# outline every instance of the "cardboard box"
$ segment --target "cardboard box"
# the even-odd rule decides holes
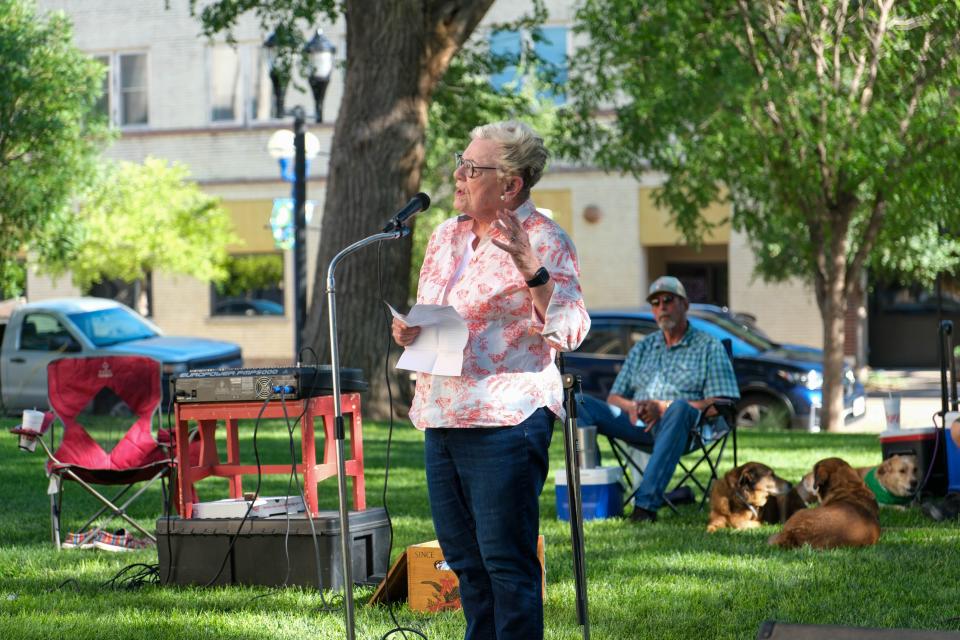
[[[438,541],[432,541],[408,546],[407,553],[408,599],[410,608],[418,611],[433,612],[447,610],[455,610],[461,607],[457,577],[445,562]],[[545,599],[545,579],[544,538],[541,534],[538,538],[537,553],[542,567],[542,594]]]

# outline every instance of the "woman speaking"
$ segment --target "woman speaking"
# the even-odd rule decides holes
[[[543,638],[541,570],[536,550],[539,524],[538,500],[548,471],[548,452],[555,418],[563,416],[561,376],[554,363],[555,353],[577,348],[589,329],[589,319],[583,302],[575,247],[563,229],[536,209],[529,194],[542,175],[548,155],[542,140],[529,126],[518,122],[499,122],[474,128],[468,148],[456,156],[454,208],[463,214],[442,223],[431,236],[420,272],[417,303],[452,305],[466,321],[469,333],[460,377],[419,374],[410,417],[416,427],[425,431],[425,466],[433,521],[444,557],[458,577],[468,640]],[[405,348],[421,331],[394,319],[391,331],[396,342]]]

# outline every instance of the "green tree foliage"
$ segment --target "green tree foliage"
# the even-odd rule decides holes
[[[108,138],[105,118],[95,115],[92,110],[101,93],[102,67],[72,46],[72,26],[62,13],[39,16],[32,0],[6,0],[0,3],[0,176],[0,284],[9,294],[17,290],[18,275],[23,269],[18,263],[28,248],[39,255],[62,256],[69,250],[73,226],[71,213],[67,206],[71,197],[93,174],[99,151]]]
[[[868,265],[927,278],[958,260],[957,244],[936,230],[957,228],[960,175],[953,166],[960,147],[957,100],[960,96],[960,5],[935,0],[859,2],[844,0],[749,2],[745,0],[587,0],[577,13],[578,28],[591,42],[575,55],[570,90],[577,102],[564,121],[570,130],[567,151],[607,168],[638,174],[650,168],[668,176],[657,198],[673,212],[677,226],[695,243],[708,226],[698,212],[711,202],[726,200],[733,204],[733,226],[748,233],[761,275],[774,280],[799,275],[813,286],[824,323],[825,371],[825,423],[832,428],[839,424],[844,312],[849,299],[858,300],[860,275]]]
[[[227,245],[237,242],[228,213],[220,207],[218,199],[205,195],[191,179],[185,165],[148,157],[143,164],[124,162],[103,164],[93,185],[80,201],[75,219],[75,240],[71,250],[60,259],[44,261],[42,269],[55,275],[70,271],[75,283],[82,289],[88,289],[92,283],[105,279],[117,279],[130,282],[144,278],[148,272],[156,270],[189,275],[205,281],[220,281],[226,277]]]
[[[452,61],[434,93],[429,109],[429,117],[426,135],[426,157],[421,188],[432,196],[430,210],[418,215],[413,232],[410,283],[411,296],[415,291],[426,245],[434,229],[445,219],[452,215],[454,154],[462,151],[469,143],[471,130],[477,125],[510,119],[524,120],[547,138],[547,147],[551,148],[550,136],[554,128],[555,104],[537,95],[545,91],[559,91],[551,68],[540,59],[532,46],[540,36],[538,29],[547,16],[542,0],[535,0],[528,14],[508,23],[493,25],[492,30],[530,33],[532,37],[521,40],[523,46],[518,56],[492,54],[486,39],[468,43]],[[509,67],[516,67],[518,81],[509,83],[495,90],[489,77]]]

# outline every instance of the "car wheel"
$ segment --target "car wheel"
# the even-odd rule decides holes
[[[736,414],[737,428],[757,429],[770,428],[789,428],[789,412],[782,402],[772,397],[757,394],[745,396],[737,405]]]

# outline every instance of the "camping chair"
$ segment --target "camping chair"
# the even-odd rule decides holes
[[[737,467],[736,411],[734,399],[720,398],[701,411],[700,419],[690,432],[694,448],[681,456],[678,467],[682,474],[679,480],[662,497],[667,505],[676,513],[675,502],[681,488],[693,483],[701,493],[700,510],[707,503],[713,482],[718,479],[720,467],[730,439],[733,458],[733,467]],[[643,468],[632,450],[636,444],[608,436],[608,441],[622,471],[626,497],[623,506],[629,505],[637,493],[643,473]],[[698,469],[706,463],[708,476],[705,482],[695,475]],[[721,341],[728,355],[732,361],[732,346],[730,338]]]
[[[173,470],[169,453],[151,434],[152,416],[159,416],[161,371],[159,362],[143,356],[109,356],[82,358],[62,358],[48,364],[48,399],[51,408],[64,427],[61,443],[55,451],[43,441],[42,436],[37,438],[49,458],[46,469],[51,479],[50,489],[52,534],[55,547],[61,548],[60,523],[64,480],[74,481],[104,504],[77,532],[77,538],[83,541],[95,534],[93,526],[105,512],[122,519],[149,539],[156,543],[156,537],[127,514],[127,509],[152,483]],[[109,453],[91,436],[80,421],[81,413],[100,392],[107,388],[127,404],[136,419]],[[110,500],[99,492],[93,485],[115,485],[124,488]],[[53,414],[48,411],[42,432],[46,431],[53,422]],[[140,482],[141,486],[121,504],[116,503]]]

